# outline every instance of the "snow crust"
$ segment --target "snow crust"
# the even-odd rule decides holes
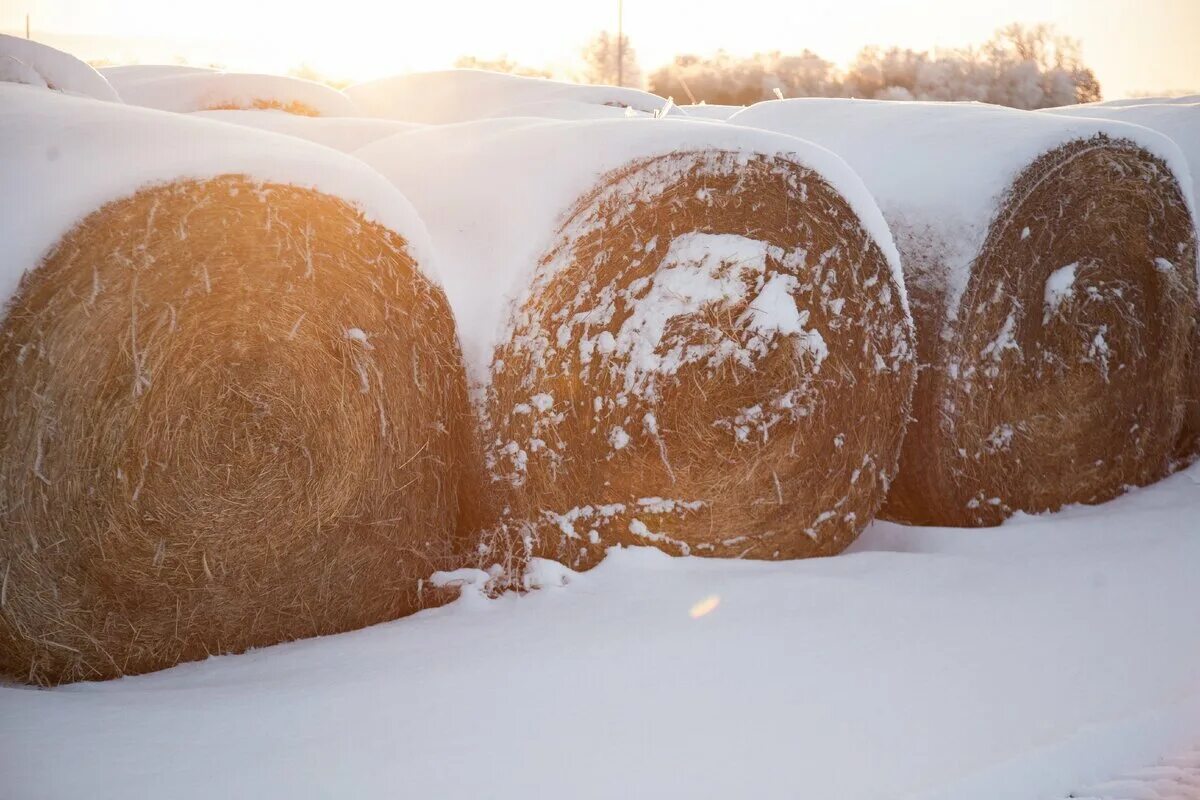
[[[493,348],[505,337],[513,306],[523,300],[534,270],[577,200],[590,191],[605,174],[637,160],[676,152],[715,149],[779,156],[813,169],[830,183],[848,202],[889,261],[901,287],[898,255],[882,216],[860,179],[836,156],[822,148],[782,135],[736,127],[662,119],[571,121],[507,118],[425,128],[378,141],[354,153],[387,177],[409,197],[428,226],[439,257],[445,289],[458,321],[469,375],[476,386],[486,385]]]
[[[659,797],[878,800],[1022,800],[1060,797],[1138,775],[1161,757],[1189,752],[1200,739],[1200,543],[1195,522],[1200,506],[1200,465],[1107,504],[1034,517],[1020,515],[995,529],[910,528],[876,521],[846,555],[780,563],[670,557],[649,548],[615,549],[597,569],[580,575],[552,562],[536,561],[527,581],[540,591],[485,599],[489,573],[476,569],[441,574],[436,582],[465,587],[454,604],[365,630],[222,657],[132,679],[40,690],[0,686],[0,772],[6,792],[19,798],[317,798],[321,797],[568,798]],[[1104,790],[1087,795],[1124,800],[1133,795]]]
[[[1137,125],[1089,118],[1077,119],[974,103],[901,102],[837,99],[796,99],[761,102],[730,117],[730,123],[789,133],[828,148],[844,158],[861,177],[878,202],[902,250],[909,239],[921,242],[922,249],[944,264],[944,271],[928,275],[909,274],[909,279],[937,282],[930,290],[944,289],[948,321],[953,321],[970,275],[970,270],[1011,183],[1039,156],[1071,141],[1102,133],[1114,138],[1131,140],[1165,161],[1185,187],[1190,180],[1186,159],[1176,144],[1162,134]]]
[[[1129,106],[1137,106],[1149,104],[1193,104],[1200,103],[1200,94],[1177,96],[1156,96],[1136,98],[1124,98],[1085,104],[1079,107],[1108,107],[1113,108]],[[1068,106],[1063,108],[1074,108],[1074,106]]]
[[[244,110],[221,110],[193,112],[194,116],[230,123],[300,138],[344,152],[349,153],[373,142],[391,135],[417,129],[421,125],[382,119],[359,117],[310,117],[293,114],[273,109],[248,109]]]
[[[1055,270],[1046,278],[1044,293],[1044,303],[1047,319],[1056,311],[1061,304],[1073,291],[1078,266],[1078,262],[1074,262]]]
[[[0,227],[0,306],[12,296],[24,271],[36,267],[44,256],[75,224],[107,202],[125,197],[148,185],[184,178],[206,178],[226,174],[243,174],[256,179],[313,188],[356,204],[368,217],[406,237],[417,264],[435,281],[437,274],[425,229],[410,205],[391,184],[357,160],[302,140],[193,117],[68,96],[15,84],[0,84],[0,199],[4,206]]]
[[[187,71],[144,76],[139,79],[121,81],[121,99],[130,104],[176,112],[194,112],[221,106],[235,106],[239,108],[254,108],[256,102],[272,101],[284,105],[299,103],[314,109],[320,116],[339,117],[352,117],[360,114],[353,102],[342,93],[323,84],[297,78],[275,75],[234,73],[211,71]]]
[[[0,33],[0,60],[7,58],[20,63],[20,68],[6,61],[6,66],[1,67],[0,83],[14,81],[20,83],[116,103],[119,99],[117,93],[104,77],[91,66],[71,55],[40,43]],[[33,79],[31,72],[40,77],[41,83]]]
[[[580,85],[538,78],[464,69],[405,74],[353,85],[344,91],[366,115],[414,122],[442,124],[475,120],[498,116],[518,116],[520,107],[536,103],[567,102],[614,107],[623,112],[625,107],[652,114],[668,106],[665,99],[641,90],[620,87]]]

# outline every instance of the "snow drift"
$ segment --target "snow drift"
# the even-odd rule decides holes
[[[1064,118],[981,105],[833,100],[799,100],[762,103],[730,118],[735,123],[791,133],[833,149],[855,168],[877,198],[901,251],[917,329],[922,368],[899,473],[883,513],[902,521],[969,526],[995,524],[1016,510],[1043,511],[1074,502],[1099,502],[1167,473],[1182,420],[1182,387],[1196,259],[1193,219],[1185,190],[1187,166],[1178,148],[1160,133],[1116,122]]]
[[[447,564],[454,540],[469,438],[466,386],[450,311],[440,288],[422,269],[424,230],[405,201],[386,181],[355,160],[299,140],[191,118],[9,86],[0,88],[0,191],[13,201],[0,221],[0,300],[7,301],[0,334],[0,675],[44,684],[142,672],[217,653],[369,625],[439,600],[421,580]]]
[[[304,116],[351,117],[359,114],[353,102],[340,92],[326,85],[297,78],[274,75],[195,71],[177,72],[165,70],[159,74],[147,73],[135,79],[120,81],[120,98],[127,103],[166,111],[181,112],[226,109],[275,109]]]
[[[431,128],[382,140],[356,153],[400,186],[430,223],[483,412],[487,466],[508,526],[533,552],[580,566],[595,564],[612,543],[649,544],[675,554],[788,558],[839,552],[875,514],[893,471],[913,378],[912,332],[894,248],[878,210],[855,175],[833,154],[787,137],[731,127],[662,120],[553,121],[507,119]]]
[[[69,54],[36,42],[0,33],[0,83],[18,83],[106,101],[118,101],[117,93],[104,77],[89,65]]]
[[[1077,117],[1101,118],[1142,125],[1167,135],[1180,147],[1186,157],[1192,178],[1190,188],[1194,205],[1200,197],[1200,104],[1163,103],[1159,104],[1119,106],[1086,105],[1049,109],[1048,113]],[[1200,295],[1194,307],[1194,318],[1187,377],[1190,387],[1187,391],[1185,421],[1178,448],[1179,457],[1192,460],[1200,455]]]
[[[478,70],[459,69],[399,75],[355,85],[346,89],[346,94],[368,115],[404,121],[436,124],[469,121],[498,116],[519,116],[522,112],[512,110],[528,104],[565,101],[652,113],[661,111],[668,105],[666,100],[644,91],[622,87],[582,85]]]

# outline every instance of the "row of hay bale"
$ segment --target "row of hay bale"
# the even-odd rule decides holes
[[[772,101],[708,122],[665,111],[651,95],[467,72],[390,79],[352,91],[347,101],[380,117],[307,116],[340,103],[204,71],[116,67],[97,77],[125,97],[168,97],[159,82],[187,79],[189,114],[135,108],[105,94],[83,64],[0,42],[0,58],[20,60],[16,83],[0,83],[0,240],[0,543],[0,674],[45,683],[133,674],[216,653],[374,624],[444,600],[450,593],[427,580],[436,571],[506,563],[510,580],[532,554],[592,567],[611,545],[652,545],[676,554],[780,559],[842,551],[877,514],[912,523],[981,525],[1074,502],[1098,502],[1162,476],[1195,453],[1197,308],[1194,204],[1184,155],[1168,137],[1129,123],[968,105],[825,101]],[[1198,109],[1184,105],[1165,117],[1186,134]],[[213,85],[242,92],[217,111]]]

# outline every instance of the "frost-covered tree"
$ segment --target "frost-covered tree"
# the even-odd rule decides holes
[[[602,31],[590,39],[580,51],[581,68],[577,76],[581,82],[593,84],[618,85],[629,87],[640,88],[643,82],[641,69],[634,50],[627,35],[620,37],[622,46],[618,47],[618,37],[606,31]],[[618,60],[619,54],[622,69],[618,69]]]
[[[806,49],[798,55],[786,55],[777,51],[740,58],[721,51],[709,57],[681,55],[649,76],[649,89],[660,96],[670,96],[681,102],[704,102],[712,104],[745,105],[776,96],[776,89],[786,97],[821,96],[837,96],[840,87],[834,65]]]

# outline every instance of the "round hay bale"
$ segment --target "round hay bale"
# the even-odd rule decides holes
[[[345,91],[363,112],[371,116],[429,124],[456,123],[502,116],[523,116],[531,112],[536,116],[558,117],[568,113],[571,120],[586,112],[570,107],[574,104],[612,107],[618,115],[626,109],[649,114],[678,114],[678,110],[665,99],[641,90],[621,87],[580,84],[471,69],[455,69],[393,76],[350,86]],[[539,110],[537,106],[544,103],[551,105]]]
[[[37,42],[0,33],[0,83],[8,82],[27,85],[110,102],[120,102],[117,93],[104,77],[91,66],[69,54]]]
[[[129,104],[176,112],[191,112],[209,110],[231,110],[270,109],[308,117],[351,117],[359,115],[356,106],[346,95],[326,85],[298,78],[275,75],[198,71],[177,73],[165,72],[140,74],[120,82],[122,100]]]
[[[349,153],[382,138],[421,127],[414,123],[405,123],[391,120],[362,117],[317,117],[278,113],[274,111],[251,109],[247,110],[220,110],[192,112],[196,116],[292,136]]]
[[[1069,120],[982,106],[840,101],[788,101],[757,106],[732,118],[737,123],[793,132],[835,149],[857,168],[878,199],[900,247],[917,327],[921,369],[910,430],[883,516],[911,523],[968,526],[997,524],[1015,511],[1042,512],[1073,503],[1098,503],[1167,474],[1182,421],[1184,367],[1195,283],[1196,240],[1188,203],[1175,175],[1183,174],[1181,154],[1166,138],[1137,127],[1091,120]],[[879,131],[889,131],[883,148]]]
[[[423,582],[434,571],[454,567],[464,485],[472,469],[466,384],[450,310],[441,290],[421,269],[406,238],[340,197],[244,174],[168,180],[109,201],[74,225],[24,274],[0,327],[0,675],[37,683],[109,678],[307,636],[338,632],[388,620],[446,599]],[[261,161],[264,174],[284,175],[302,168],[270,159],[270,149],[308,156],[313,170],[338,166],[368,172],[350,159],[287,139],[179,117],[122,111],[133,118],[130,134],[163,117],[156,139],[200,124],[233,163]],[[121,120],[70,100],[72,108],[46,107],[48,138],[55,110],[80,119],[80,132]],[[379,187],[368,184],[350,198],[368,200]],[[157,169],[168,175],[179,166],[163,160]],[[16,265],[6,256],[0,270],[6,277]],[[100,145],[75,143],[95,158]],[[79,186],[44,187],[47,196]]]
[[[631,120],[619,121],[466,126],[392,138],[358,153],[402,186],[427,218],[441,221],[430,230],[446,259],[448,293],[461,321],[483,320],[479,332],[465,331],[466,351],[478,358],[487,467],[504,511],[501,522],[526,551],[582,568],[596,564],[611,545],[651,545],[672,554],[777,559],[833,554],[847,546],[874,515],[894,470],[914,377],[911,325],[886,229],[860,184],[841,162],[796,140],[707,125]],[[523,209],[515,230],[499,231],[485,221],[509,222],[493,202]],[[453,187],[468,175],[488,175],[487,186]],[[477,294],[489,294],[492,307],[480,309]],[[469,276],[457,290],[453,271]],[[468,156],[455,143],[474,142]],[[456,214],[450,196],[463,198]]]
[[[1073,106],[1047,110],[1048,113],[1067,116],[1101,118],[1141,125],[1163,133],[1178,145],[1186,158],[1192,177],[1190,191],[1194,211],[1200,195],[1200,104],[1179,102],[1121,106],[1091,105]],[[1196,295],[1194,309],[1190,351],[1185,372],[1186,389],[1184,423],[1176,453],[1182,465],[1200,458],[1200,295]]]

